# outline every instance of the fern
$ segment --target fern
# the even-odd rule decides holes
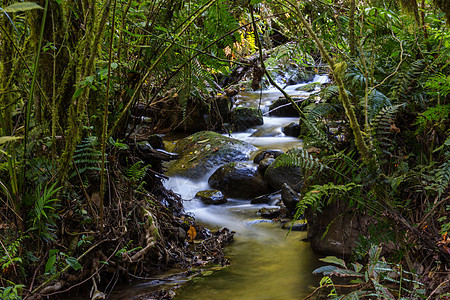
[[[138,181],[142,180],[145,177],[147,170],[150,166],[151,165],[144,165],[144,163],[143,161],[139,161],[135,163],[126,171],[126,176],[132,180],[133,181]]]
[[[368,115],[369,121],[370,123],[373,119],[384,107],[391,106],[391,102],[389,98],[387,97],[382,93],[375,89],[368,96],[368,100],[369,104],[368,109]],[[362,105],[360,106],[364,106],[364,100],[363,98],[360,104]]]
[[[417,81],[421,77],[426,66],[426,60],[418,60],[413,62],[407,71],[398,75],[391,90],[391,96],[390,98],[396,101],[406,99],[409,89],[415,86]]]
[[[307,150],[303,149],[291,149],[288,153],[280,155],[274,162],[273,165],[274,168],[281,167],[287,167],[294,166],[302,168],[300,169],[308,170],[314,173],[317,173],[323,170],[326,166],[322,164],[319,160],[311,155]]]
[[[80,144],[76,148],[75,153],[73,159],[73,163],[76,167],[80,175],[90,170],[100,171],[99,163],[101,159],[101,151],[94,149],[98,144],[97,137],[93,136],[88,136],[82,140]],[[77,170],[74,170],[69,178],[71,178],[77,175]]]
[[[431,178],[435,179],[429,184],[429,189],[436,192],[439,199],[449,188],[450,184],[450,162],[447,158],[447,161],[443,162],[439,167],[435,168],[433,168],[431,174],[430,178]],[[447,157],[450,157],[450,152],[447,152]]]
[[[450,94],[450,75],[445,75],[441,73],[439,73],[429,78],[425,84],[426,87],[430,89],[430,94],[445,97],[449,94]]]
[[[379,113],[375,117],[372,122],[373,135],[378,142],[378,145],[381,151],[390,155],[389,148],[392,147],[392,140],[391,136],[398,128],[395,127],[394,121],[397,113],[400,108],[403,104],[388,106],[381,109]]]
[[[338,97],[339,93],[339,90],[337,85],[331,85],[324,88],[319,92],[319,96],[325,101],[327,101],[334,97]]]
[[[414,124],[412,125],[418,125],[416,132],[416,134],[420,134],[424,132],[429,128],[436,127],[445,122],[450,114],[450,104],[445,105],[438,105],[434,107],[429,108],[418,116]]]
[[[336,185],[332,182],[322,185],[313,185],[310,190],[310,191],[306,193],[297,205],[297,210],[294,216],[294,219],[299,219],[303,215],[308,206],[313,206],[319,211],[321,211],[321,207],[326,204],[330,204],[337,196],[341,196],[345,195],[349,193],[356,188],[360,188],[361,186],[354,183],[350,183],[345,185]],[[323,200],[328,197],[328,202],[324,204]]]

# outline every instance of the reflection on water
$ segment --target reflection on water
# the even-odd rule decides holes
[[[185,209],[195,215],[196,219],[212,229],[219,229],[223,227],[236,231],[235,240],[225,251],[231,260],[231,265],[227,268],[215,272],[211,275],[197,278],[183,287],[179,290],[175,299],[298,299],[309,294],[313,286],[317,285],[319,279],[311,273],[314,268],[318,266],[318,258],[312,251],[308,243],[302,241],[306,236],[306,232],[292,232],[286,237],[287,231],[282,229],[280,223],[269,220],[260,220],[256,212],[262,207],[268,205],[253,205],[244,200],[228,199],[230,200],[226,205],[214,206],[207,206],[196,200],[184,200]],[[196,192],[195,185],[199,184],[202,188],[207,188],[207,175],[202,181],[193,182],[184,178],[174,177],[167,182],[167,186],[182,195],[184,199],[192,199]]]

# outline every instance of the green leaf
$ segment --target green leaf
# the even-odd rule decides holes
[[[78,270],[82,268],[81,264],[80,264],[76,258],[72,257],[67,257],[65,261],[75,270]]]
[[[324,258],[319,259],[322,261],[328,263],[336,264],[341,266],[345,268],[347,268],[345,262],[341,259],[338,258],[334,256],[328,256]]]
[[[16,136],[4,136],[0,137],[0,145],[4,144],[8,142],[13,141],[20,139],[22,139],[22,137]]]
[[[51,270],[54,265],[56,261],[56,256],[54,253],[52,256],[51,254],[45,266],[45,273],[47,273]]]
[[[327,265],[329,266],[324,266],[316,269],[311,273],[316,274],[323,273],[323,275],[328,275],[333,273],[334,272],[339,268],[335,266]]]
[[[45,9],[36,3],[32,2],[23,2],[21,3],[15,3],[8,6],[3,9],[5,11],[9,13],[22,12],[35,9]]]

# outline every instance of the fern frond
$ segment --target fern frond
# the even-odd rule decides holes
[[[146,174],[147,170],[150,166],[151,165],[144,165],[144,163],[143,161],[139,161],[135,163],[130,167],[129,167],[126,173],[126,176],[130,178],[131,180],[135,181],[139,181],[143,179]]]
[[[373,135],[377,141],[380,148],[383,152],[386,152],[388,148],[392,146],[392,140],[391,136],[396,128],[394,122],[398,111],[403,104],[388,106],[381,109],[379,113],[375,117],[372,121],[372,125]]]
[[[321,172],[326,166],[322,164],[319,160],[311,155],[307,150],[303,149],[293,149],[284,154],[281,155],[274,161],[273,166],[276,167],[293,167],[291,166],[299,167],[302,169],[311,171],[315,173]]]
[[[421,59],[413,62],[407,71],[403,73],[398,74],[394,83],[394,85],[391,90],[391,99],[398,101],[403,99],[407,97],[408,91],[411,88],[415,86],[419,78],[423,75],[423,71],[427,64],[425,60]]]
[[[101,151],[94,149],[99,144],[96,136],[89,136],[84,138],[76,148],[73,158],[73,162],[72,164],[76,166],[80,175],[87,171],[91,170],[100,171],[99,163],[101,159]],[[77,175],[77,171],[75,170],[71,173],[70,178],[71,178]]]
[[[297,210],[295,214],[294,219],[299,219],[303,215],[308,206],[313,206],[320,211],[321,207],[326,204],[322,202],[328,195],[328,200],[327,204],[331,203],[337,196],[342,196],[347,194],[356,188],[360,188],[361,186],[354,183],[350,183],[346,185],[336,185],[333,183],[328,183],[324,185],[315,185],[311,187],[310,191],[306,193],[297,205]]]
[[[389,98],[382,93],[375,89],[368,96],[368,114],[369,122],[371,122],[376,115],[381,111],[381,109],[387,106],[391,106],[391,102]],[[360,106],[364,106],[364,100],[363,98],[360,104],[362,105]]]

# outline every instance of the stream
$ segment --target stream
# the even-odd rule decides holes
[[[180,177],[171,177],[164,185],[182,196],[186,212],[193,214],[198,222],[202,223],[212,230],[220,229],[226,227],[236,232],[233,243],[226,248],[226,253],[231,261],[231,266],[188,280],[175,276],[170,284],[176,284],[187,281],[178,291],[174,299],[182,300],[187,299],[227,299],[300,299],[310,294],[320,280],[320,276],[313,275],[312,271],[320,265],[319,256],[312,251],[308,242],[302,241],[306,236],[306,232],[291,231],[287,236],[288,230],[282,229],[280,223],[260,218],[256,213],[263,207],[271,208],[271,206],[260,204],[250,204],[249,200],[228,199],[228,204],[206,206],[199,200],[194,199],[195,194],[201,190],[209,189],[208,178],[219,166],[215,166],[201,180],[195,181]],[[264,125],[239,133],[232,133],[231,137],[253,144],[260,150],[267,149],[279,149],[285,151],[294,147],[302,147],[302,141],[296,138],[284,136],[280,128],[292,122],[298,122],[298,118],[268,117],[264,116]],[[278,90],[271,89],[261,92],[241,92],[238,96],[236,105],[256,107],[260,107],[266,116],[270,104],[282,95]],[[127,296],[142,294],[161,282],[157,280],[140,284],[127,289]],[[304,84],[289,86],[285,90],[291,95],[297,97],[308,97],[309,93],[295,90]],[[316,76],[312,82],[328,82],[328,76]],[[110,299],[122,299],[119,293],[114,293]]]

